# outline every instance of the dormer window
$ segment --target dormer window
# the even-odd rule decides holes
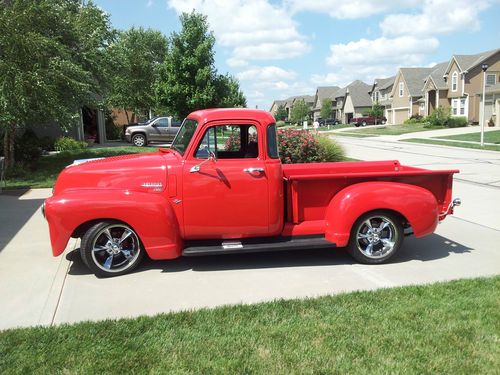
[[[452,75],[452,81],[451,85],[452,87],[452,91],[455,92],[457,91],[458,81],[458,73],[455,71]]]

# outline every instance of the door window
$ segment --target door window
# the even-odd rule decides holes
[[[258,137],[257,128],[252,125],[220,125],[208,128],[195,153],[195,158],[207,158],[210,150],[214,153],[218,159],[230,159],[253,158],[257,158],[259,153],[258,146]]]
[[[168,127],[168,119],[166,118],[161,118],[154,124],[158,127]]]

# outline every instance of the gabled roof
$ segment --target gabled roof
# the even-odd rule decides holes
[[[409,94],[413,97],[420,97],[423,95],[422,91],[424,87],[425,79],[433,72],[433,68],[414,67],[416,68],[400,68],[400,73],[403,77],[405,83],[406,83]],[[393,88],[391,95],[394,95],[395,86]]]
[[[390,88],[394,83],[396,77],[395,75],[387,78],[378,78],[374,79],[374,82],[370,90],[370,95],[375,89],[375,85],[380,90],[382,90]]]
[[[431,73],[426,79],[432,79],[433,82],[437,89],[441,90],[442,89],[447,89],[447,84],[445,80],[444,79],[444,73],[448,65],[448,62],[444,62],[437,64],[432,68],[434,69]]]
[[[321,102],[322,100],[327,98],[331,98],[332,95],[339,90],[339,86],[324,86],[320,87],[317,87],[316,94],[314,100],[316,104],[319,100],[319,107],[316,105],[314,109],[320,109],[321,107]]]
[[[278,108],[281,105],[285,106],[286,100],[274,100],[272,105],[271,106],[271,111],[275,104]]]
[[[331,95],[332,99],[335,99],[340,97],[344,97],[346,93],[347,87],[348,86],[341,88],[337,90],[334,94]]]
[[[448,64],[445,70],[444,75],[448,74],[454,60],[456,62],[459,68],[461,73],[467,72],[471,69],[480,64],[487,59],[496,53],[500,52],[500,48],[496,49],[487,51],[472,55],[453,55]]]
[[[295,96],[292,101],[292,105],[297,100],[304,100],[305,102],[305,103],[313,105],[315,97],[314,95],[301,95],[299,96]]]
[[[347,92],[351,98],[354,107],[372,107],[372,101],[371,97],[369,93],[371,86],[361,81],[357,80],[347,86]]]

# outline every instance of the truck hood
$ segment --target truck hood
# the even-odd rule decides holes
[[[121,189],[159,193],[165,190],[167,182],[167,176],[169,167],[179,164],[178,156],[169,151],[160,151],[152,153],[138,154],[117,156],[99,159],[92,159],[68,166],[60,174],[56,182],[54,189],[54,196],[68,190],[87,189]]]

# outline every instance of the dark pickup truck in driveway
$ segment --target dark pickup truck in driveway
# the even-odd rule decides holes
[[[157,117],[140,124],[127,127],[125,131],[125,137],[127,142],[132,142],[135,146],[142,147],[151,142],[172,142],[176,135],[181,125],[181,122],[176,120],[172,117]]]
[[[351,119],[350,123],[356,126],[356,127],[369,125],[380,124],[385,124],[387,120],[385,117],[384,117],[362,116],[364,117],[356,117]]]

